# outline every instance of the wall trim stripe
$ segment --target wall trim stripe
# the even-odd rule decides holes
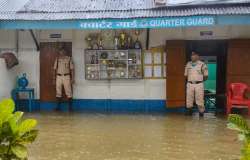
[[[132,112],[153,113],[158,113],[177,112],[184,112],[184,107],[175,108],[171,108],[165,107],[165,100],[140,100],[120,99],[74,99],[73,102],[73,107],[74,111],[80,112],[84,111],[103,112]],[[57,104],[56,102],[43,102],[39,100],[35,100],[34,104],[32,108],[33,111],[52,111],[56,108]],[[20,106],[17,106],[17,110],[22,110],[27,111],[28,107],[28,100],[22,100],[19,102]],[[65,102],[61,104],[61,110],[63,111],[67,111],[68,109],[68,104],[69,103]]]
[[[168,107],[165,106],[166,102],[165,100],[158,100],[148,99],[142,100],[120,99],[74,99],[73,102],[73,110],[76,112],[91,112],[112,113],[161,113],[159,114],[166,113],[183,113],[185,112],[185,108],[184,106],[176,108],[172,108]],[[56,102],[43,102],[39,100],[35,100],[34,104],[31,110],[37,112],[42,111],[52,111],[56,108],[57,104]],[[28,100],[20,100],[19,104],[21,105],[17,108],[17,110],[28,111]],[[68,102],[63,102],[60,107],[61,111],[68,111]],[[219,110],[210,109],[206,109],[207,112],[219,112]],[[197,108],[194,109],[197,111]]]
[[[145,18],[125,19],[96,19],[88,20],[90,19],[68,20],[50,20],[52,21],[46,20],[0,20],[0,29],[95,29],[93,30],[100,29],[120,29],[143,28],[174,28],[183,27],[206,26],[212,26],[235,25],[250,25],[250,14],[245,14],[243,15],[219,15],[213,16],[209,15],[197,16],[190,16],[168,17]]]
[[[210,26],[215,24],[215,17],[210,15],[206,16],[189,16],[171,17],[167,17],[145,18],[122,19],[93,19],[71,20],[50,20],[52,21],[46,20],[10,20],[8,21],[4,20],[0,21],[0,28],[11,29],[120,29],[143,28],[169,28],[180,27],[203,26]]]

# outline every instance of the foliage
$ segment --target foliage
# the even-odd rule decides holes
[[[230,129],[234,130],[238,132],[238,139],[244,143],[242,150],[242,153],[241,160],[250,160],[250,129],[248,125],[246,120],[241,116],[236,114],[230,114],[228,118],[229,123],[228,123],[227,127]]]
[[[38,130],[34,129],[34,128],[37,124],[37,120],[31,119],[22,120],[23,112],[14,112],[15,108],[15,105],[12,99],[5,99],[0,102],[0,160],[23,160],[27,159],[27,154],[28,156],[26,145],[33,142],[36,138],[38,134]]]

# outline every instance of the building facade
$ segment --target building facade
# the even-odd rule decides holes
[[[10,7],[7,2],[2,4],[0,15],[0,49],[1,53],[8,51],[14,52],[18,58],[20,64],[11,70],[7,70],[1,67],[0,72],[3,77],[0,81],[2,87],[0,94],[1,98],[10,96],[11,89],[15,87],[15,77],[23,73],[27,73],[30,83],[30,87],[35,88],[35,96],[39,105],[36,106],[37,109],[48,110],[53,109],[53,102],[44,100],[40,101],[41,87],[41,64],[41,43],[49,43],[72,42],[72,56],[75,64],[76,80],[74,87],[74,108],[81,110],[87,109],[89,110],[138,111],[157,111],[164,112],[170,110],[171,106],[183,106],[184,84],[183,77],[179,80],[175,79],[175,73],[181,73],[180,68],[178,71],[172,70],[175,67],[167,67],[173,65],[184,69],[184,65],[180,62],[186,62],[188,55],[192,49],[199,50],[199,45],[202,46],[200,50],[209,54],[204,56],[217,56],[215,51],[213,55],[203,48],[210,48],[210,45],[205,46],[199,43],[224,44],[226,54],[220,63],[224,64],[224,80],[221,81],[217,80],[217,85],[225,85],[218,90],[221,94],[225,93],[226,84],[230,81],[243,81],[250,84],[250,75],[247,70],[241,69],[248,66],[247,59],[250,55],[248,47],[250,32],[249,26],[250,22],[250,7],[248,2],[225,1],[226,4],[222,4],[218,1],[210,2],[204,2],[196,1],[196,3],[185,4],[177,3],[156,5],[152,0],[142,0],[134,2],[130,1],[117,3],[106,2],[107,4],[98,0],[87,3],[78,1],[74,4],[65,1],[54,3],[47,1],[30,0],[16,6]],[[106,80],[94,81],[85,79],[85,66],[84,53],[88,45],[85,39],[90,33],[100,33],[109,30],[120,32],[124,31],[128,33],[133,33],[135,29],[140,29],[141,33],[139,39],[142,45],[143,52],[147,52],[152,48],[163,46],[166,57],[166,69],[164,70],[165,76],[154,78],[145,78],[137,80]],[[245,57],[245,61],[241,60],[229,61],[237,57],[233,52],[243,52],[247,54],[246,56],[240,53],[238,58]],[[241,66],[231,73],[230,65],[241,64],[242,62],[246,65]],[[168,54],[176,54],[175,61],[169,62]],[[177,56],[180,52],[184,54],[185,60]],[[0,64],[4,66],[4,61],[0,61]],[[58,34],[60,37],[53,37]],[[168,102],[174,101],[168,105]]]

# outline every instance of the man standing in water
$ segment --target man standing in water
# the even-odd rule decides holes
[[[207,66],[204,62],[200,61],[198,53],[194,52],[192,52],[191,59],[191,61],[187,63],[186,68],[185,66],[185,71],[184,75],[186,76],[187,80],[186,99],[186,104],[187,110],[186,114],[188,115],[192,115],[192,108],[195,100],[199,110],[199,116],[202,117],[203,117],[205,109],[204,102],[204,81],[207,80],[208,76],[208,70]]]
[[[67,97],[68,102],[69,106],[69,110],[72,111],[72,85],[74,82],[74,66],[71,57],[67,56],[66,52],[64,49],[60,49],[59,52],[59,54],[55,61],[54,65],[56,84],[56,90],[57,106],[56,110],[59,110],[60,104],[62,100],[62,87],[64,87],[65,94]]]

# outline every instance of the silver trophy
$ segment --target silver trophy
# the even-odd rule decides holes
[[[119,37],[115,36],[114,39],[114,49],[118,49],[119,47]]]

